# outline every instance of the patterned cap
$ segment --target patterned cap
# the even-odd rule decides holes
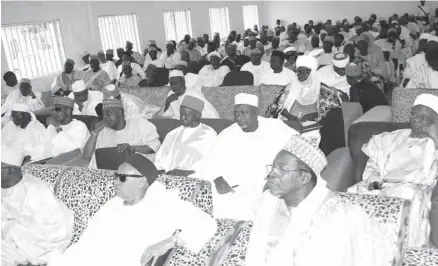
[[[74,100],[70,98],[61,96],[55,96],[54,99],[53,104],[56,105],[60,105],[72,108],[74,107]]]
[[[326,157],[322,151],[317,147],[309,140],[301,136],[296,135],[292,137],[283,149],[284,150],[292,154],[298,158],[306,164],[310,168],[311,168],[316,175],[320,175],[322,171],[327,165],[327,161]]]
[[[334,44],[334,37],[332,36],[326,36],[324,40],[324,42],[329,42],[333,44]]]
[[[21,80],[20,78],[19,84],[23,84],[28,83],[26,84],[31,84],[30,80],[26,78],[22,78]]]
[[[67,59],[65,63],[68,63],[72,65],[73,67],[75,64],[75,62],[71,59]]]
[[[102,51],[104,50],[98,50],[97,53],[97,55],[104,55],[106,54]]]
[[[103,98],[106,99],[114,99],[119,96],[120,96],[120,91],[118,87],[113,84],[110,84],[103,88],[102,92],[103,94]]]
[[[97,55],[90,55],[89,60],[92,61],[90,60],[94,60],[98,61],[98,59]]]
[[[113,55],[114,52],[113,49],[107,49],[106,52],[106,54]]]
[[[355,63],[350,63],[346,68],[346,75],[352,77],[360,77],[362,74],[362,69],[360,65],[356,65]]]
[[[122,108],[123,110],[123,102],[120,100],[112,98],[104,98],[102,104],[102,108],[104,109],[113,107],[116,108]]]

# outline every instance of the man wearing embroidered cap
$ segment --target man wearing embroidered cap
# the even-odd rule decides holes
[[[27,156],[30,156],[30,159],[34,161],[45,158],[38,158],[37,154],[34,154],[33,150],[35,146],[42,142],[45,136],[46,128],[38,121],[33,113],[30,109],[29,106],[23,103],[13,103],[10,116],[12,120],[5,125],[2,129],[1,140],[1,144],[18,150],[22,152]]]
[[[100,68],[100,64],[99,59],[97,55],[91,55],[90,58],[90,68],[85,74],[83,79],[85,83],[87,88],[91,90],[102,91],[103,87],[107,86],[107,85],[111,84],[111,80],[109,76],[105,71]]]
[[[118,265],[133,266],[146,265],[150,261],[154,265],[157,258],[175,247],[183,247],[194,254],[198,253],[211,237],[215,234],[217,227],[214,219],[191,203],[181,199],[177,190],[167,189],[164,184],[158,181],[158,171],[152,162],[138,154],[128,157],[118,168],[114,183],[116,195],[102,206],[90,221],[80,240],[61,255],[53,256],[49,264],[53,266],[76,265]],[[112,235],[108,238],[108,234]]]
[[[73,99],[75,103],[73,110],[73,115],[81,115],[94,116],[98,116],[95,109],[98,104],[102,102],[103,96],[102,91],[96,91],[88,90],[83,80],[78,80],[73,83],[72,87],[73,93],[69,94],[69,98]]]
[[[333,87],[349,95],[350,91],[350,87],[351,87],[347,81],[346,72],[346,67],[349,63],[350,59],[348,55],[344,53],[340,52],[334,54],[332,60],[332,65],[325,66],[319,69],[317,72],[320,82],[330,87]]]
[[[334,36],[326,36],[323,42],[323,49],[324,53],[321,54],[318,58],[318,62],[319,66],[321,66],[332,65],[333,55]]]
[[[85,51],[80,54],[82,61],[86,64],[79,69],[83,71],[88,71],[90,68],[90,60],[89,62],[90,53],[86,51]]]
[[[254,209],[253,226],[250,236],[245,265],[275,266],[296,265],[331,265],[335,266],[350,265],[386,265],[391,261],[392,251],[386,233],[378,222],[371,219],[361,207],[355,205],[335,194],[326,187],[327,183],[321,177],[321,172],[328,163],[322,151],[307,140],[299,136],[293,136],[287,144],[267,167],[267,177],[266,190]],[[333,240],[340,244],[333,245]],[[356,248],[351,250],[351,244]]]
[[[112,49],[107,49],[105,53],[106,60],[113,62],[115,65],[117,61],[117,60],[114,59],[114,50]]]
[[[31,81],[26,78],[22,78],[18,84],[18,89],[10,92],[4,103],[1,107],[1,114],[5,116],[2,117],[2,128],[7,122],[11,121],[9,116],[13,103],[24,103],[29,106],[31,111],[35,111],[44,108],[44,105],[42,101],[42,96],[41,92],[32,90]]]
[[[142,79],[140,76],[136,75],[133,74],[131,63],[130,61],[123,61],[122,63],[122,67],[123,75],[117,80],[116,85],[117,86],[127,92],[134,91],[140,89],[139,84]]]
[[[201,122],[202,114],[204,107],[204,102],[192,96],[185,96],[180,108],[180,120],[183,125],[173,130],[167,134],[160,149],[157,153],[155,163],[158,169],[167,172],[171,171],[173,175],[186,176],[197,171],[200,162],[210,151],[216,141],[217,135],[215,130]]]
[[[170,41],[166,43],[166,52],[163,53],[160,58],[161,61],[164,62],[165,67],[170,70],[175,68],[175,63],[181,60],[181,55],[179,52],[175,51],[175,48],[173,42]]]
[[[97,54],[100,64],[100,68],[107,73],[111,81],[111,83],[115,83],[118,77],[117,74],[117,69],[115,65],[111,60],[107,60],[105,55],[103,51],[99,50]]]
[[[425,88],[438,89],[438,36],[433,36],[429,38],[429,39],[425,49],[425,59],[426,63],[423,63],[419,68],[415,75],[410,81],[405,88]]]
[[[251,51],[251,61],[247,63],[242,66],[241,71],[246,71],[250,72],[253,76],[254,77],[254,81],[253,85],[257,86],[260,85],[262,72],[263,73],[268,72],[270,68],[270,64],[262,59],[263,54],[261,50],[256,48],[252,50]]]
[[[285,54],[286,63],[285,61],[284,67],[285,67],[293,71],[294,73],[296,70],[296,61],[298,57],[298,51],[297,47],[293,46],[290,46],[285,49],[284,49],[283,53]]]
[[[143,68],[144,71],[146,71],[149,65],[153,65],[157,67],[158,68],[163,68],[164,66],[164,62],[159,59],[162,53],[159,51],[158,50],[157,45],[153,43],[151,44],[150,44],[147,55],[145,57],[145,62]]]
[[[134,58],[135,62],[139,64],[140,66],[144,66],[143,65],[145,61],[145,57],[138,52],[137,51],[133,51],[133,43],[129,41],[126,41],[125,51]]]
[[[25,265],[30,264],[35,265],[46,264],[52,255],[63,251],[70,243],[73,232],[73,212],[67,208],[63,202],[55,197],[52,187],[47,183],[28,174],[24,174],[21,168],[25,154],[10,147],[2,146],[1,153],[1,176],[2,198],[1,210],[2,238],[2,252],[1,259],[2,265]]]
[[[362,149],[369,158],[362,177],[362,182],[350,188],[349,191],[362,193],[381,194],[396,197],[401,197],[411,201],[413,206],[410,215],[407,247],[420,247],[428,244],[428,216],[432,189],[435,185],[438,172],[438,97],[431,94],[421,94],[415,99],[410,120],[410,128],[387,132],[373,136],[369,143],[365,144]]]
[[[261,73],[261,79],[259,83],[269,85],[280,85],[284,86],[292,82],[293,79],[296,79],[296,75],[293,71],[289,69],[284,67],[285,57],[284,53],[280,51],[274,50],[272,53],[270,61],[270,71]]]
[[[207,56],[207,60],[210,61],[210,64],[205,66],[200,70],[198,75],[199,79],[200,86],[211,87],[216,87],[221,86],[225,76],[230,72],[230,68],[228,66],[220,64],[221,60],[221,55],[217,52],[212,52]]]
[[[425,64],[427,64],[426,60],[425,59],[425,52],[429,38],[433,36],[427,33],[424,33],[420,35],[418,43],[418,49],[416,53],[413,57],[407,59],[406,62],[406,68],[403,73],[403,77],[402,86],[405,87],[412,78],[420,71],[420,67]]]
[[[64,65],[64,71],[57,75],[54,80],[51,87],[52,95],[68,95],[72,90],[72,84],[77,80],[81,80],[84,76],[85,72],[79,70],[74,70],[75,63],[72,59],[67,59]]]
[[[169,73],[169,80],[171,91],[168,93],[163,112],[161,115],[163,117],[176,119],[180,119],[180,107],[185,96],[190,95],[204,102],[204,108],[202,112],[202,118],[219,118],[219,115],[213,105],[206,100],[202,92],[198,89],[191,87],[186,86],[184,75],[182,71],[178,70],[174,70]]]
[[[214,214],[215,218],[229,218],[243,220],[249,220],[254,205],[262,193],[266,171],[265,166],[271,163],[275,156],[287,142],[290,137],[299,133],[279,120],[261,117],[258,105],[258,96],[249,94],[241,93],[235,96],[234,118],[236,122],[221,132],[210,154],[205,157],[201,164],[200,170],[193,176],[214,182],[213,190]]]
[[[133,57],[126,53],[122,55],[122,60],[119,65],[117,70],[118,72],[118,77],[120,77],[125,74],[123,74],[123,67],[122,63],[125,62],[131,62],[132,74],[140,76],[143,79],[147,78],[146,77],[145,71],[143,71],[142,67],[137,63],[135,61]]]
[[[47,128],[44,142],[39,145],[35,148],[34,152],[37,153],[39,158],[48,158],[53,157],[80,149],[82,149],[86,141],[90,135],[87,126],[82,122],[73,118],[74,100],[70,98],[61,96],[55,96],[54,99],[52,112],[52,116],[48,117],[46,122]]]
[[[116,147],[120,153],[131,154],[137,153],[143,155],[149,159],[153,159],[155,154],[160,146],[159,136],[155,126],[145,118],[141,116],[135,116],[128,119],[125,116],[124,104],[122,100],[112,97],[106,99],[105,95],[102,103],[103,115],[103,121],[99,121],[96,125],[92,133],[84,147],[82,157],[85,159],[92,159],[88,168],[95,169],[97,167],[94,153],[96,149],[111,147]]]

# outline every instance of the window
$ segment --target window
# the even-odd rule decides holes
[[[230,27],[229,16],[228,7],[223,7],[219,8],[210,8],[209,11],[210,19],[211,31],[212,37],[216,31],[219,33],[222,39],[227,38],[227,37],[230,32]]]
[[[191,20],[190,15],[190,10],[186,10],[182,11],[175,11],[163,12],[166,37],[167,41],[173,40],[178,43],[184,39],[184,35],[188,34],[192,36]]]
[[[6,57],[9,70],[14,72],[18,79],[23,78],[33,79],[56,74],[62,71],[65,59],[65,55],[60,31],[59,20],[54,21],[18,24],[12,25],[2,25],[2,43],[5,50]]]
[[[126,15],[98,16],[98,24],[102,43],[102,47],[104,51],[108,49],[113,49],[115,52],[117,48],[124,48],[126,45],[126,41],[130,41],[133,45],[133,51],[136,51],[142,53],[140,42],[137,19],[136,14],[130,14]]]
[[[252,29],[254,25],[259,25],[258,6],[256,5],[244,5],[243,8],[244,29],[245,30],[249,28]]]

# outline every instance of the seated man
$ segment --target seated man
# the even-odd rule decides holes
[[[194,97],[187,95],[184,99],[180,108],[181,120],[183,125],[173,130],[167,134],[157,154],[155,163],[158,169],[166,172],[171,171],[176,175],[188,175],[189,172],[183,173],[189,170],[196,171],[199,163],[203,157],[209,153],[216,140],[217,134],[215,130],[208,126],[200,122],[202,115],[202,111],[204,107],[204,102]]]
[[[30,111],[30,107],[28,105],[21,103],[15,103],[12,107],[11,115],[12,121],[8,122],[3,128],[1,132],[1,144],[15,149],[26,154],[27,160],[31,159],[34,160],[45,159],[43,158],[38,158],[38,155],[33,152],[35,146],[39,145],[45,137],[46,129],[36,118],[34,114]]]
[[[254,78],[254,82],[253,85],[257,86],[261,84],[261,78],[262,74],[268,72],[270,69],[270,64],[262,59],[262,51],[258,49],[252,49],[251,52],[251,61],[243,65],[240,71],[246,71],[251,72]]]
[[[97,166],[94,153],[95,149],[111,147],[116,147],[120,153],[130,153],[128,154],[138,153],[153,159],[153,155],[157,152],[160,145],[159,136],[155,126],[145,118],[141,117],[134,117],[130,119],[125,118],[123,102],[121,100],[112,98],[104,98],[102,105],[104,119],[98,122],[84,147],[82,155],[84,159],[92,159],[88,168],[96,169]]]
[[[225,65],[220,65],[221,58],[220,54],[216,52],[212,52],[207,56],[207,60],[212,64],[206,65],[200,70],[198,75],[199,81],[203,86],[210,87],[217,87],[221,85],[225,77],[230,71],[229,67]]]
[[[100,68],[107,73],[111,81],[111,83],[115,83],[118,77],[117,74],[117,69],[113,61],[109,60],[106,59],[105,53],[101,50],[100,49],[97,53],[98,58],[100,63]]]
[[[425,62],[419,67],[415,75],[410,81],[405,88],[425,88],[438,89],[438,36],[434,36],[429,38],[428,42],[425,49]]]
[[[284,86],[291,83],[294,79],[298,79],[297,78],[296,74],[291,70],[285,67],[284,68],[285,57],[284,53],[280,51],[274,50],[270,57],[270,64],[271,70],[261,73],[261,79],[260,83],[268,85],[280,85]]]
[[[51,89],[53,95],[63,95],[67,94],[72,91],[72,84],[77,80],[81,80],[86,72],[79,70],[74,70],[75,63],[72,59],[67,59],[64,65],[64,71],[57,75],[52,84]]]
[[[125,53],[122,57],[122,61],[118,67],[117,69],[118,73],[118,77],[121,77],[123,74],[123,69],[122,62],[127,61],[131,62],[132,73],[133,75],[137,75],[141,77],[141,79],[145,79],[146,77],[145,71],[143,71],[142,67],[137,63],[135,62],[134,58],[133,58]]]
[[[136,90],[140,89],[139,84],[142,79],[139,75],[134,75],[132,71],[131,62],[129,61],[123,61],[122,64],[123,71],[123,75],[117,80],[116,85],[117,86],[121,89],[125,89],[126,92],[130,92],[132,90]]]
[[[429,228],[428,215],[430,208],[431,190],[435,186],[438,170],[438,97],[430,94],[421,94],[415,100],[410,121],[411,128],[388,132],[373,136],[369,143],[361,148],[369,158],[363,174],[363,181],[351,187],[348,191],[384,195],[404,198],[413,201],[409,220],[408,247],[421,247],[429,242]]]
[[[160,61],[164,63],[165,68],[171,70],[175,68],[175,63],[181,61],[181,53],[180,53],[174,49],[176,49],[175,45],[172,41],[168,41],[166,44],[166,52],[163,52],[160,57]]]
[[[152,43],[150,47],[149,47],[147,55],[145,57],[145,63],[143,67],[143,71],[146,72],[147,67],[151,64],[151,65],[155,65],[157,68],[161,68],[164,67],[164,63],[158,58],[161,56],[161,53],[157,51],[156,44],[152,46]]]
[[[73,93],[70,93],[68,97],[74,100],[75,104],[74,103],[73,114],[76,115],[80,115],[97,116],[95,109],[97,105],[102,102],[103,96],[102,91],[96,91],[88,90],[83,80],[78,80],[73,83],[72,86]]]
[[[214,210],[214,216],[218,218],[228,218],[242,220],[250,219],[252,209],[257,200],[261,196],[266,174],[266,165],[270,164],[275,156],[293,135],[298,133],[280,120],[261,117],[258,105],[258,96],[242,93],[235,97],[234,115],[236,123],[225,129],[218,135],[217,140],[209,155],[204,158],[199,169],[193,176],[214,182],[213,194]]]
[[[52,258],[47,266],[110,265],[116,265],[133,266],[146,265],[152,258],[149,251],[153,251],[153,255],[159,256],[176,246],[183,246],[192,252],[197,253],[216,232],[216,224],[215,220],[192,204],[184,201],[179,198],[177,190],[167,190],[163,184],[155,181],[158,176],[157,170],[151,162],[142,156],[137,154],[128,158],[126,162],[119,166],[115,183],[116,196],[104,204],[89,222],[79,241],[66,250],[64,254]],[[144,259],[141,255],[145,252]]]
[[[171,90],[168,94],[163,112],[161,115],[163,117],[176,119],[180,119],[180,107],[184,97],[187,95],[190,95],[203,101],[204,103],[204,108],[202,112],[202,118],[220,118],[218,113],[211,103],[206,100],[202,92],[192,87],[186,87],[184,75],[182,71],[178,70],[174,70],[169,73],[169,78]]]
[[[82,149],[90,134],[86,125],[82,122],[73,118],[74,101],[68,97],[56,96],[53,103],[52,116],[47,118],[47,128],[44,141],[34,149],[34,152],[38,158],[48,158],[57,156],[61,154],[73,151],[78,149]]]
[[[111,84],[111,80],[109,76],[105,71],[100,68],[100,63],[98,57],[95,55],[91,55],[90,58],[90,68],[84,75],[83,79],[86,85],[86,88],[91,90],[98,91],[102,91],[103,88],[108,85]]]
[[[1,185],[2,189],[1,212],[2,242],[1,240],[1,264],[7,266],[25,265],[29,263],[35,265],[47,263],[52,255],[63,251],[70,243],[73,232],[73,220],[74,216],[73,212],[66,207],[62,201],[56,198],[51,187],[47,183],[28,174],[23,174],[21,168],[24,157],[24,154],[14,149],[2,146],[1,167]]]
[[[18,85],[18,89],[11,91],[5,101],[1,107],[1,114],[5,116],[2,117],[2,128],[7,122],[11,121],[9,116],[13,103],[24,103],[29,106],[31,111],[35,111],[44,108],[44,105],[41,98],[42,96],[41,92],[33,91],[30,80],[22,77]]]
[[[349,63],[350,59],[348,55],[339,51],[338,53],[334,54],[332,60],[333,65],[328,65],[321,68],[316,72],[319,78],[320,82],[330,87],[333,87],[349,95],[350,91],[350,85],[347,81],[346,72],[346,68]]]
[[[355,206],[334,193],[326,187],[327,183],[320,176],[321,172],[327,164],[324,154],[310,142],[304,138],[294,135],[287,144],[277,155],[272,165],[268,166],[268,175],[264,193],[254,210],[253,226],[250,236],[246,256],[246,265],[275,266],[284,266],[288,265],[303,266],[309,265],[352,266],[364,265],[382,266],[390,264],[393,247],[388,243],[387,238],[379,223],[371,219],[360,206]]]

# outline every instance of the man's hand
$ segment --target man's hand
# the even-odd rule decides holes
[[[166,252],[175,247],[175,242],[173,237],[171,237],[157,243],[153,245],[148,247],[144,252],[141,259],[141,266],[148,265],[154,266],[160,256],[164,255]],[[152,261],[152,263],[147,264],[149,263],[148,262]]]
[[[216,188],[217,192],[220,194],[226,194],[230,192],[235,192],[234,190],[227,182],[223,177],[219,177],[214,180],[214,181]]]
[[[116,148],[119,153],[123,153],[127,155],[128,156],[130,156],[135,153],[135,149],[133,147],[126,143],[122,143],[124,144],[118,144]]]
[[[46,121],[47,126],[51,125],[55,127],[55,128],[60,126],[60,124],[56,119],[54,116],[51,116],[47,118]]]
[[[374,182],[373,182],[368,185],[368,189],[369,191],[376,190],[381,190],[382,188],[382,183],[376,181]]]
[[[23,165],[31,161],[31,156],[30,155],[26,155],[24,158],[23,163]]]
[[[166,112],[168,108],[169,108],[171,103],[177,100],[178,100],[179,96],[175,94],[170,95],[167,99],[166,97],[166,100],[165,105],[164,112]]]
[[[434,141],[435,145],[435,148],[438,149],[438,125],[436,124],[432,124],[427,128],[427,132],[430,138]]]
[[[180,176],[184,176],[186,177],[196,172],[192,170],[185,170],[175,169],[173,170],[172,170],[166,173],[166,174],[171,175]]]
[[[101,131],[107,126],[105,122],[104,121],[101,121],[97,122],[94,128],[93,132],[94,134],[98,134]]]
[[[36,97],[32,89],[31,88],[29,94],[34,100]]]

